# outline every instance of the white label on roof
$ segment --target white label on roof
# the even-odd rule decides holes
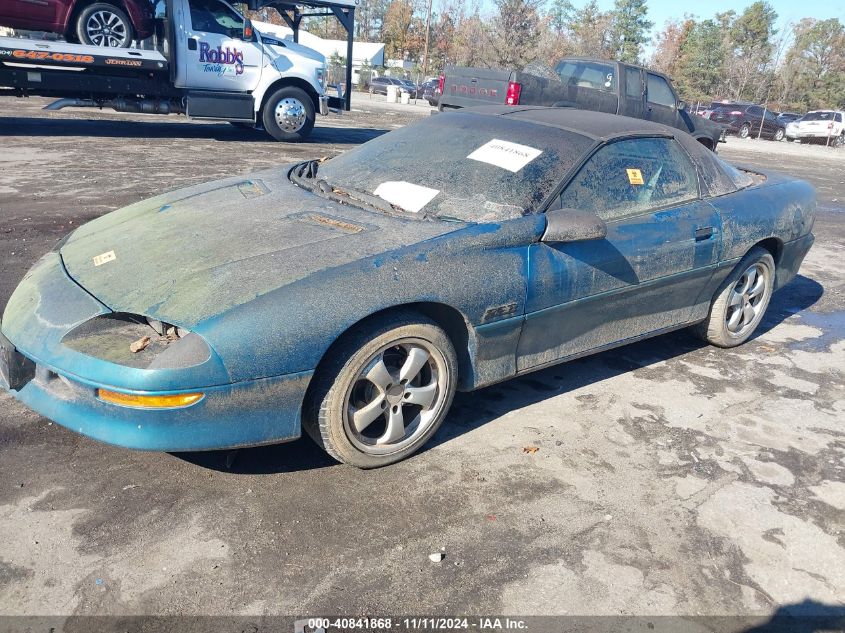
[[[392,204],[396,205],[409,212],[418,212],[439,193],[439,190],[425,187],[404,181],[388,181],[380,184],[373,193]]]
[[[519,144],[497,139],[493,139],[468,155],[466,158],[494,165],[515,173],[541,154],[542,150]]]

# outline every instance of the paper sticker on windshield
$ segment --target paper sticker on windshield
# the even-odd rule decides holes
[[[632,185],[643,185],[644,183],[643,177],[640,169],[630,168],[626,170],[629,182]]]
[[[93,262],[95,267],[116,260],[116,255],[114,251],[109,251],[100,255],[93,257]]]
[[[540,155],[542,150],[519,144],[497,139],[493,139],[480,147],[466,157],[470,159],[494,165],[515,173]]]
[[[404,181],[388,181],[380,184],[373,193],[385,200],[410,212],[418,212],[430,202],[439,192],[439,190],[428,188]]]

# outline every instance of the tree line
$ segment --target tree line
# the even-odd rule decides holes
[[[778,109],[802,110],[826,107],[845,107],[845,26],[836,18],[821,20],[809,17],[780,30],[776,28],[777,14],[768,2],[757,0],[740,12],[732,10],[704,19],[688,15],[665,23],[652,40],[646,0],[616,0],[612,10],[602,11],[595,0],[576,6],[569,0],[495,0],[491,10],[484,11],[480,0],[436,0],[430,19],[428,41],[428,73],[434,75],[448,64],[521,69],[537,64],[548,67],[562,56],[585,56],[639,63],[671,75],[683,97],[692,103],[716,98],[764,102]],[[356,11],[355,39],[385,43],[385,58],[408,60],[423,65],[429,0],[361,0]],[[304,23],[304,28],[321,37],[345,39],[343,28],[334,19],[319,19]],[[652,42],[651,53],[646,56],[646,45]]]

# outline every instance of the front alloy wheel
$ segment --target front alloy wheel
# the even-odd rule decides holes
[[[777,141],[782,141],[784,138],[785,134],[785,130],[781,128],[779,128],[776,132],[774,136],[774,140]]]
[[[76,36],[81,43],[95,46],[125,48],[131,45],[133,38],[132,26],[128,15],[121,9],[113,5],[105,3],[95,3],[87,7],[80,13],[77,21]]]
[[[447,334],[434,322],[421,315],[403,312],[376,318],[357,327],[345,336],[328,351],[313,380],[303,412],[303,426],[310,436],[331,455],[340,461],[362,468],[373,468],[402,460],[418,450],[435,432],[446,416],[456,389],[457,363],[454,348]]]
[[[443,354],[427,341],[420,339],[404,339],[378,351],[360,371],[350,386],[345,400],[344,425],[350,441],[362,452],[375,455],[390,453],[411,444],[428,430],[442,408],[446,394],[446,362]]]

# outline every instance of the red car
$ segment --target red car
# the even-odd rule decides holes
[[[154,29],[154,10],[151,0],[109,0],[90,2],[82,0],[0,0],[0,25],[16,29],[52,32],[62,34],[68,41],[107,47],[127,47],[135,40],[141,40],[151,35]]]

